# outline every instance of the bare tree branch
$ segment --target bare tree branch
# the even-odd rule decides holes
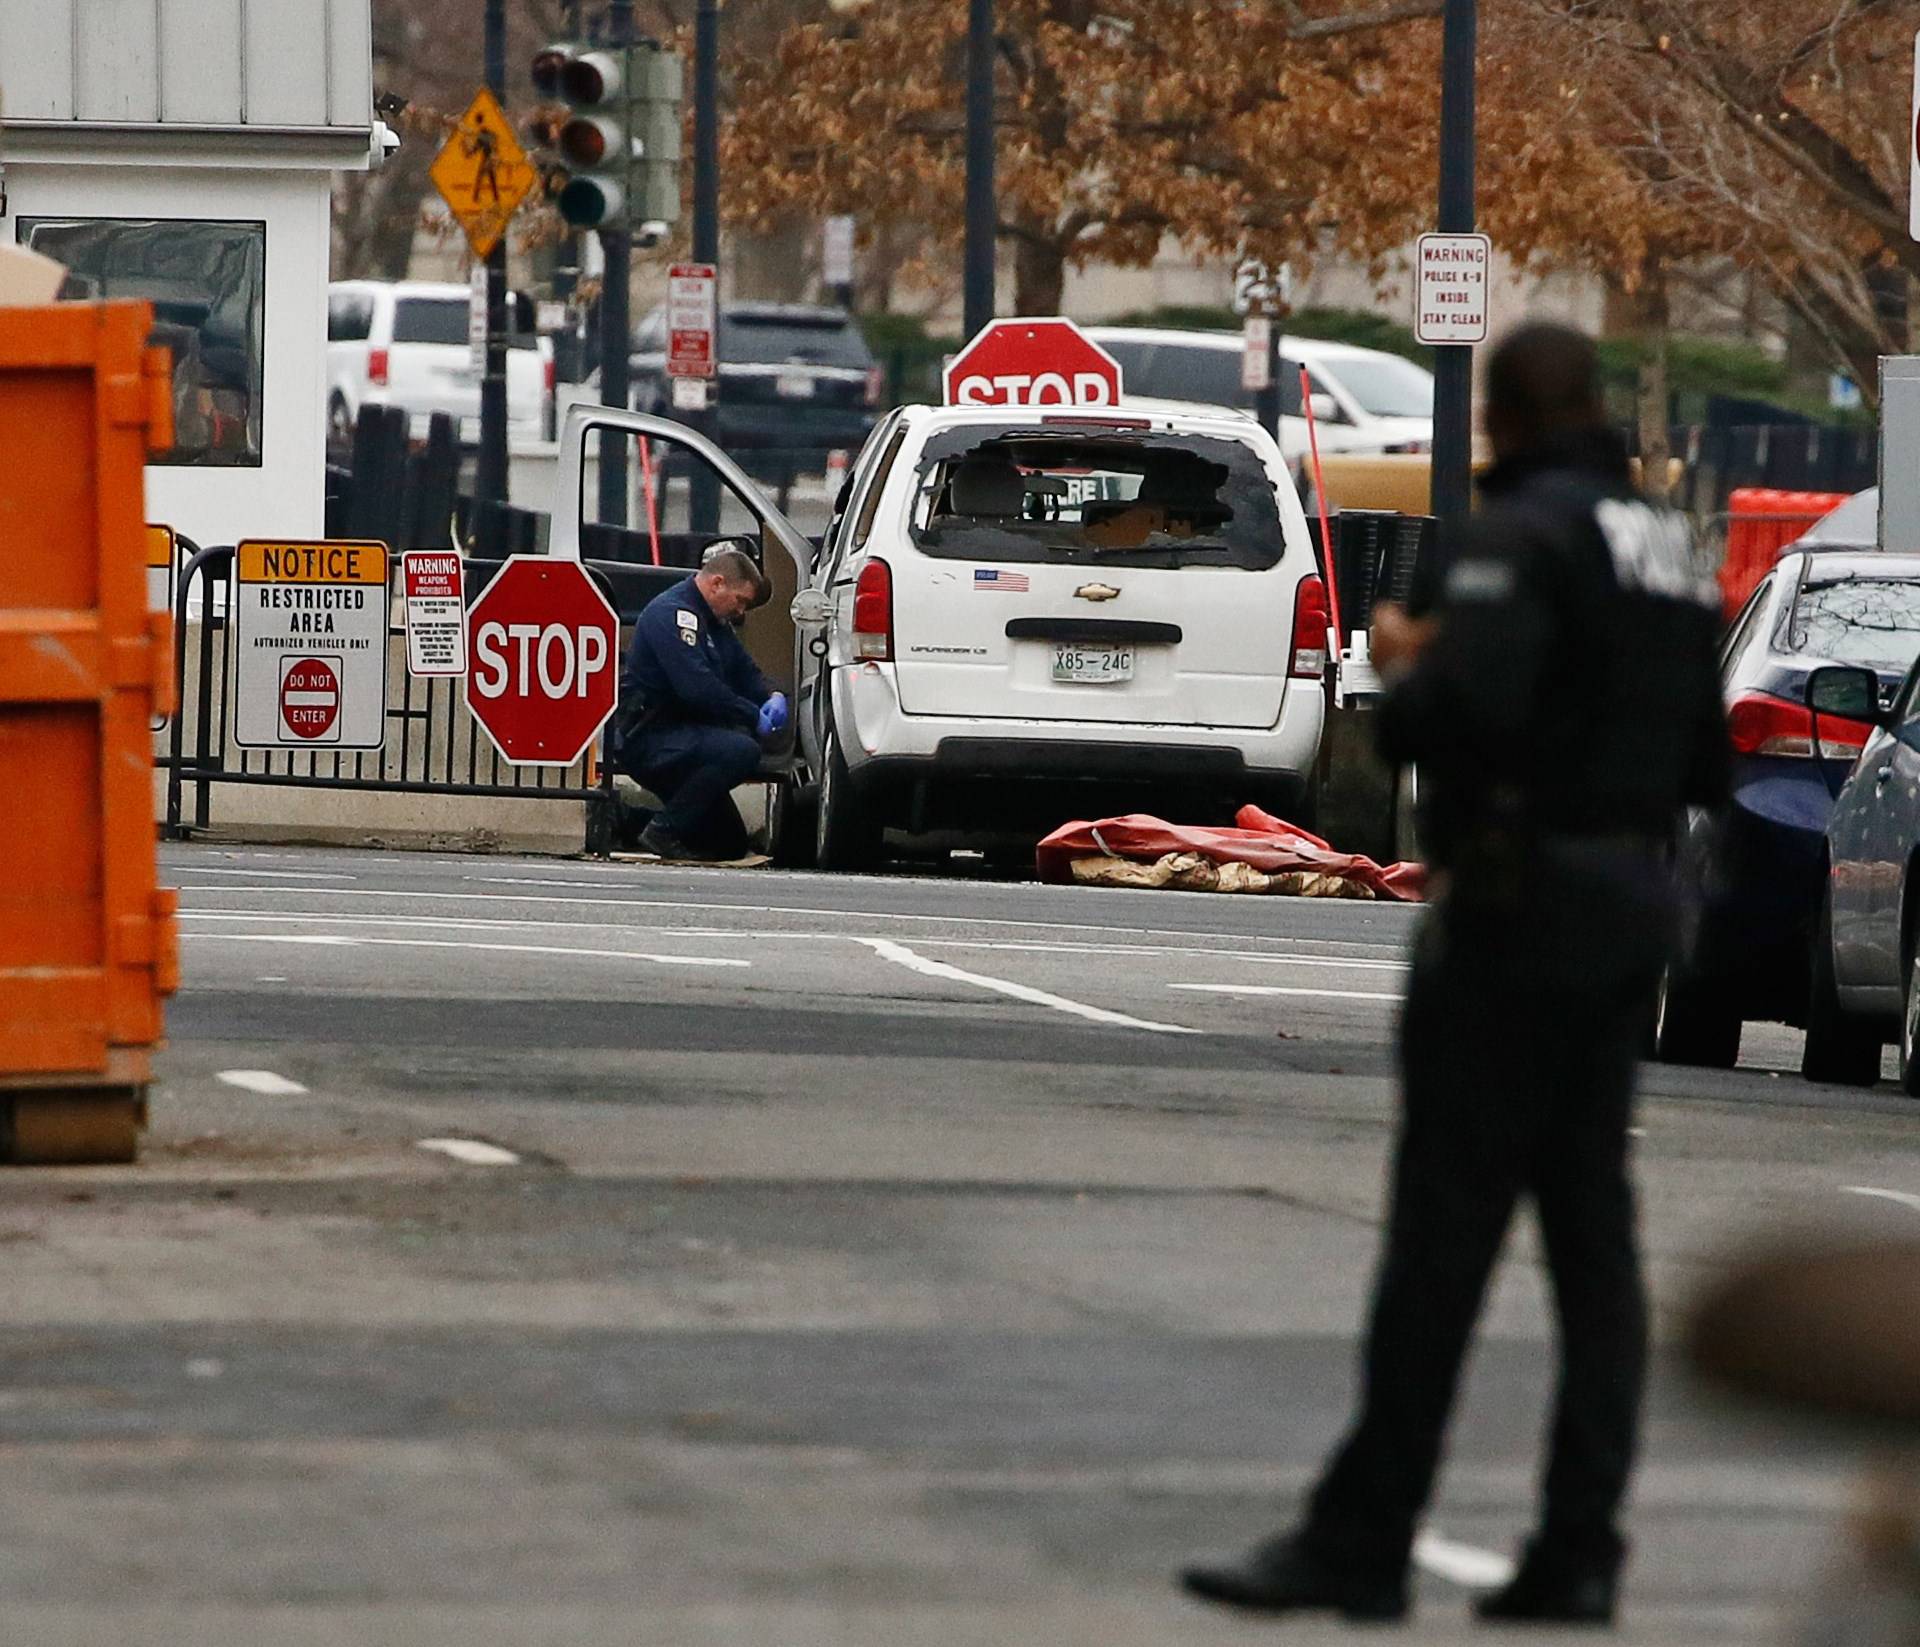
[[[1363,10],[1322,17],[1311,17],[1296,0],[1278,0],[1289,25],[1289,35],[1296,40],[1322,39],[1389,27],[1412,21],[1437,17],[1443,13],[1445,0],[1390,0]]]

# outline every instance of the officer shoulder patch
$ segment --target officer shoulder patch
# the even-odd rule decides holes
[[[680,608],[676,613],[676,618],[679,628],[684,631],[690,631],[697,634],[698,628],[698,619],[693,612]]]
[[[697,628],[693,627],[684,627],[679,630],[679,635],[683,644],[689,647],[696,647],[699,643]]]

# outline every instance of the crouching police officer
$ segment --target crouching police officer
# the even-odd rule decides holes
[[[640,848],[670,860],[727,860],[745,855],[749,840],[730,791],[756,776],[762,741],[785,730],[788,701],[760,674],[734,626],[769,595],[768,582],[749,552],[726,543],[708,551],[698,572],[654,598],[638,617],[623,669],[617,730],[619,767],[659,797],[663,806],[639,837]]]
[[[1566,328],[1532,324],[1507,338],[1489,360],[1485,422],[1497,462],[1481,483],[1485,504],[1442,576],[1431,616],[1376,610],[1372,652],[1391,683],[1378,715],[1384,754],[1419,765],[1436,896],[1418,940],[1400,1032],[1402,1115],[1357,1415],[1294,1528],[1233,1563],[1188,1568],[1186,1587],[1207,1599],[1257,1611],[1333,1610],[1354,1618],[1400,1618],[1415,1531],[1432,1489],[1462,1360],[1517,1202],[1532,1201],[1553,1286],[1561,1368],[1538,1524],[1512,1580],[1477,1603],[1487,1622],[1611,1623],[1625,1548],[1617,1518],[1633,1460],[1646,1357],[1646,1304],[1639,1263],[1628,1141],[1637,1053],[1650,1020],[1672,917],[1666,850],[1681,807],[1723,797],[1729,757],[1714,664],[1716,593],[1695,564],[1685,521],[1633,493],[1625,448],[1605,423],[1592,343]]]

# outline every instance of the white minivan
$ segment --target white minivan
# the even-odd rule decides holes
[[[811,638],[798,659],[798,764],[776,789],[773,837],[790,858],[804,838],[821,868],[856,868],[877,858],[884,830],[1026,842],[1072,818],[1148,809],[1186,821],[1226,821],[1249,800],[1296,821],[1311,822],[1324,709],[1328,606],[1300,507],[1277,444],[1250,419],[1225,411],[1122,405],[1112,408],[900,407],[881,422],[858,457],[794,613]]]
[[[328,445],[336,454],[348,448],[361,405],[390,403],[408,411],[410,438],[425,438],[432,414],[443,412],[455,418],[461,444],[476,445],[479,437],[480,385],[468,339],[470,288],[456,283],[352,281],[334,282],[328,291]],[[532,330],[530,304],[516,294],[510,300],[507,360],[508,430],[511,439],[539,440],[546,435],[547,409],[555,388],[551,344]]]
[[[1353,345],[1283,335],[1280,374],[1283,451],[1291,463],[1307,455],[1309,440],[1300,389],[1300,369],[1308,370],[1321,452],[1404,453],[1431,451],[1433,416],[1433,377],[1425,368],[1398,355]],[[1239,332],[1088,326],[1082,329],[1121,365],[1126,395],[1252,410],[1254,395],[1241,387],[1243,343]]]

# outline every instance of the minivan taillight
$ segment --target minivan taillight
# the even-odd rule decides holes
[[[1812,759],[1813,715],[1806,705],[1764,693],[1747,693],[1728,706],[1727,719],[1731,743],[1737,754]],[[1820,752],[1822,758],[1853,761],[1874,730],[1870,724],[1828,715],[1819,716]]]
[[[893,622],[891,573],[889,565],[881,560],[873,559],[866,562],[857,576],[853,604],[853,655],[855,659],[870,661],[891,661],[893,654]]]
[[[544,363],[544,389],[548,398],[552,398],[556,394],[557,380],[557,361],[552,357],[548,357]]]
[[[887,382],[886,372],[879,366],[869,367],[866,375],[865,396],[865,404],[869,407],[878,407],[883,404],[886,392]]]
[[[369,384],[379,386],[387,386],[389,378],[389,351],[383,347],[373,347],[369,350],[367,367]]]
[[[1288,673],[1291,677],[1318,680],[1324,677],[1327,664],[1327,642],[1330,614],[1325,584],[1318,574],[1308,574],[1297,587],[1292,646]]]

